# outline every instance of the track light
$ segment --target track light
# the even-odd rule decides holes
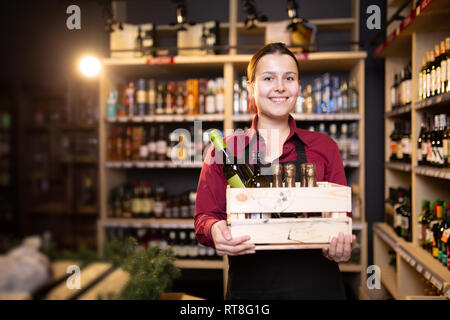
[[[186,31],[186,24],[193,25],[195,25],[195,22],[188,22],[187,19],[187,13],[186,4],[185,0],[171,0],[177,5],[176,10],[176,22],[174,23],[170,23],[170,25],[175,25],[177,31]]]
[[[242,0],[244,1],[243,6],[243,10],[246,15],[245,24],[246,28],[249,29],[255,28],[258,23],[259,22],[263,22],[268,20],[267,16],[260,14],[257,10],[254,0]]]
[[[297,24],[302,21],[298,14],[298,8],[297,4],[295,0],[287,0],[287,8],[288,16],[291,21],[291,22],[287,27],[288,30],[295,31],[297,30]]]

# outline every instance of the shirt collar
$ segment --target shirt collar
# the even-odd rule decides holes
[[[289,113],[288,123],[290,130],[290,132],[286,140],[287,141],[292,138],[295,133],[299,139],[306,145],[310,144],[303,138],[301,133],[301,129],[297,128],[295,119]],[[252,124],[247,134],[248,139],[245,139],[245,146],[246,146],[252,141],[256,134],[256,138],[259,135],[257,127],[258,121],[258,116],[256,113],[253,119]]]

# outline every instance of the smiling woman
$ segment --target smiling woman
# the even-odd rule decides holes
[[[256,250],[254,244],[248,235],[233,238],[226,222],[226,195],[227,181],[223,176],[221,164],[205,160],[199,179],[195,211],[195,227],[197,237],[200,243],[215,247],[218,255],[228,255],[229,269],[227,292],[227,299],[344,299],[345,295],[342,276],[337,263],[350,260],[351,250],[356,246],[355,237],[341,235],[332,239],[330,246],[321,250],[273,250],[264,251]],[[262,153],[261,162],[268,166],[273,163],[292,164],[298,167],[303,163],[315,163],[317,170],[317,181],[326,181],[342,185],[347,185],[341,157],[336,143],[325,134],[299,129],[290,113],[295,107],[299,90],[299,65],[293,53],[282,43],[273,43],[261,48],[253,57],[248,67],[248,89],[252,104],[256,106],[257,112],[250,129],[244,132],[246,137],[242,150],[234,150],[242,155],[248,155],[258,151]],[[243,135],[234,135],[226,138],[227,145],[231,145]],[[213,148],[208,151],[207,159],[213,159],[216,153]],[[273,175],[269,174],[265,177],[270,181]]]

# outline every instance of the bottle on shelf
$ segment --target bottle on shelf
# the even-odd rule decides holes
[[[322,91],[320,113],[331,113],[332,111],[330,107],[331,93],[330,73],[325,73],[322,77]]]
[[[245,114],[249,113],[248,106],[248,100],[247,81],[247,77],[245,76],[243,76],[241,80],[240,102],[240,113]]]
[[[410,163],[411,159],[411,140],[410,123],[405,121],[404,125],[404,129],[401,136],[401,142],[400,140],[401,145],[402,155],[402,162],[409,163]]]
[[[349,148],[349,158],[353,160],[357,160],[359,157],[359,146],[358,129],[357,124],[358,123],[354,122],[349,125],[350,129]],[[331,127],[330,125],[330,129],[331,131]]]
[[[131,127],[127,127],[126,130],[124,140],[124,160],[127,161],[131,161],[132,159],[132,131]]]
[[[418,79],[418,100],[420,101],[424,99],[423,97],[424,89],[424,80],[425,62],[425,56],[422,56],[422,61],[421,68],[419,72]]]
[[[423,118],[425,119],[421,121],[421,126],[419,134],[417,141],[417,162],[419,166],[421,166],[425,164],[426,156],[426,151],[425,136],[426,130],[425,126],[426,118]]]
[[[155,114],[160,115],[164,114],[164,91],[165,89],[162,83],[158,83],[157,87],[156,96],[156,105]]]
[[[111,90],[109,93],[109,97],[108,95],[106,110],[107,108],[106,115],[107,113],[107,118],[115,118],[117,115],[117,110],[118,94],[117,90]]]
[[[225,100],[224,83],[224,79],[220,77],[218,79],[217,77],[216,83],[217,87],[216,88],[216,110],[218,114],[222,114],[224,112],[225,106]]]
[[[314,109],[314,113],[318,114],[322,113],[322,83],[320,78],[316,78],[314,81],[313,98]]]
[[[427,226],[429,222],[430,217],[431,217],[429,208],[430,204],[428,200],[422,200],[422,210],[418,220],[420,228],[420,231],[418,232],[419,236],[419,245],[424,249],[426,249],[427,244],[426,242],[427,236],[426,232]]]
[[[446,168],[450,168],[450,163],[449,159],[450,151],[450,116],[447,115],[446,121],[446,125],[445,129],[443,133],[442,142],[443,147],[444,167]]]
[[[148,82],[144,79],[140,79],[137,81],[136,100],[137,110],[136,115],[140,116],[144,116],[147,114],[148,104],[148,91],[146,86]]]
[[[155,197],[155,201],[153,211],[154,209],[154,217],[160,219],[158,218],[163,218],[167,201],[167,197],[166,190],[163,184],[159,183],[156,188],[155,193],[156,191]]]
[[[304,108],[302,108],[305,114],[312,114],[314,110],[314,105],[312,93],[312,87],[311,85],[307,85],[305,91],[303,95],[304,97]]]
[[[427,51],[427,60],[425,74],[425,89],[424,98],[426,99],[430,97],[431,97],[431,93],[432,87],[431,88],[432,82],[431,77],[431,73],[433,61],[432,60],[434,55],[432,51]]]
[[[200,79],[199,81],[198,88],[199,86],[198,99],[198,114],[205,114],[206,112],[206,106],[207,86],[207,80],[203,79]]]
[[[133,188],[133,192],[131,201],[132,211],[132,217],[135,218],[141,218],[142,208],[141,189],[141,187],[139,183],[134,183]]]
[[[143,44],[142,31],[140,25],[138,28],[137,35],[135,41],[134,56],[137,57],[142,57],[143,51]]]
[[[343,160],[348,160],[349,158],[349,152],[350,146],[349,141],[347,136],[348,128],[347,124],[345,123],[341,125],[341,134],[340,134],[338,147],[340,151],[342,159]]]
[[[391,108],[392,110],[396,109],[396,108],[398,104],[398,76],[396,73],[394,77],[394,82],[390,89],[391,93]]]
[[[156,112],[156,83],[154,79],[150,79],[148,82],[148,114],[150,115],[154,115]]]
[[[235,114],[235,115],[240,113],[240,88],[238,80],[234,80],[233,91],[233,114]]]
[[[165,100],[164,98],[165,104],[164,113],[170,115],[174,114],[175,112],[175,97],[174,99],[175,90],[174,86],[176,86],[175,82],[170,82],[167,84],[167,88],[165,94]]]
[[[180,84],[177,88],[177,94],[175,102],[175,113],[179,115],[183,114],[186,112],[185,107],[185,98],[184,89],[182,85]]]
[[[354,113],[358,113],[358,91],[356,87],[356,83],[355,80],[351,79],[349,83],[348,98],[349,108],[349,112]]]
[[[215,159],[222,160],[222,170],[225,178],[228,182],[231,187],[235,187],[244,188],[246,183],[253,175],[253,174],[248,164],[242,163],[238,163],[237,159],[228,151],[226,145],[221,136],[218,130],[215,129],[209,132],[209,136],[213,144],[218,155]]]
[[[156,160],[156,138],[155,127],[152,126],[150,129],[149,134],[147,146],[148,152],[148,159],[149,161],[153,161]]]
[[[442,92],[450,92],[450,37],[446,37],[445,40],[445,59],[442,60],[441,64],[442,72],[445,73],[445,81],[444,86],[445,90]]]
[[[123,209],[122,216],[124,218],[132,218],[133,213],[132,212],[132,190],[130,186],[128,184],[123,187],[122,207]]]
[[[143,182],[142,187],[141,211],[143,219],[144,218],[151,218],[153,215],[154,202],[155,202],[152,191],[151,184],[147,182]]]
[[[216,105],[215,86],[215,81],[213,80],[209,80],[207,84],[208,85],[208,89],[206,99],[206,113],[208,114],[212,114],[216,113]]]
[[[167,142],[164,135],[164,126],[161,124],[159,127],[158,134],[158,138],[156,142],[156,160],[161,161],[166,160],[167,148]]]

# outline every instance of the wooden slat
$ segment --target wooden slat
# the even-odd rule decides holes
[[[287,213],[308,212],[351,212],[351,187],[328,184],[330,187],[325,184],[318,184],[324,187],[310,188],[250,188],[246,189],[240,188],[227,188],[227,210],[228,214],[239,213],[278,213],[283,212]]]
[[[87,286],[108,270],[112,265],[108,263],[96,263],[89,266],[82,270],[80,274],[81,278],[81,288],[80,290]],[[48,294],[45,299],[48,300],[65,300],[69,299],[76,294],[77,294],[78,290],[76,289],[69,289],[66,282],[63,282]]]
[[[351,235],[352,231],[350,218],[309,218],[305,219],[287,218],[280,219],[248,220],[231,220],[231,232],[233,238],[248,235],[252,238],[248,241],[257,244],[266,244],[282,246],[287,245],[295,245],[303,248],[307,245],[316,247],[321,247],[326,246],[330,243],[332,238],[337,236],[341,232],[345,235]],[[258,247],[255,249],[262,249],[262,247]]]
[[[106,299],[109,294],[113,294],[115,295],[119,293],[126,285],[130,278],[130,274],[122,269],[118,268],[104,279],[101,281],[90,290],[84,294],[79,297],[78,300],[97,300],[101,295],[103,299]]]

